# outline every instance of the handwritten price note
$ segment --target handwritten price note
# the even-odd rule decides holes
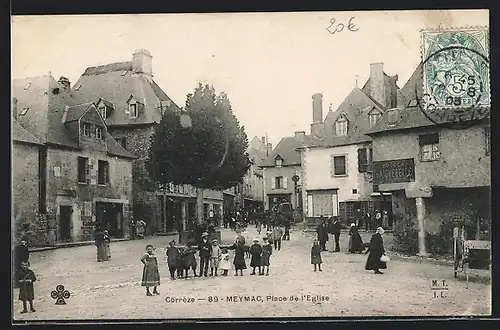
[[[346,28],[346,24],[342,23],[337,23],[336,19],[331,17],[330,21],[330,25],[325,29],[331,34],[333,34],[342,32]],[[354,32],[358,31],[360,29],[354,22],[355,17],[351,17],[347,23],[347,30]]]

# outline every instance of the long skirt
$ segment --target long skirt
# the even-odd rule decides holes
[[[371,270],[386,269],[387,267],[386,263],[379,260],[383,254],[379,251],[374,251],[369,253],[365,267],[366,270]]]
[[[320,254],[316,255],[312,255],[311,258],[311,264],[321,264],[322,262],[322,258]]]
[[[33,301],[34,299],[34,287],[33,283],[25,283],[27,284],[22,283],[20,284],[19,299],[21,301]]]
[[[105,245],[104,243],[101,243],[97,245],[97,261],[107,261],[109,260]]]

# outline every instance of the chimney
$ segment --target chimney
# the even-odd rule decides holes
[[[295,139],[298,141],[302,142],[304,141],[305,133],[304,131],[296,131],[295,134]]]
[[[70,91],[70,83],[69,79],[63,76],[62,75],[59,79],[58,83],[64,87],[62,88],[66,91]]]
[[[394,108],[397,107],[397,89],[398,75],[394,75],[396,76],[391,77],[390,82],[391,80],[391,88],[390,93],[391,97],[390,102],[390,108]]]
[[[390,106],[387,101],[389,95],[386,89],[385,78],[383,67],[383,63],[371,63],[370,66],[370,96],[376,101],[386,108]]]
[[[317,93],[312,96],[313,102],[313,123],[323,122],[322,107],[322,99],[323,95],[321,93]]]
[[[267,154],[270,155],[272,151],[272,143],[267,143]]]
[[[17,107],[18,99],[15,97],[13,97],[12,100],[12,111],[13,119],[16,120],[17,120]]]
[[[262,137],[261,138],[262,143],[265,147],[266,145],[266,137],[264,136]]]
[[[154,76],[152,74],[152,57],[148,50],[143,49],[139,49],[134,52],[132,64],[133,64],[133,72],[146,75],[146,76],[150,77]]]

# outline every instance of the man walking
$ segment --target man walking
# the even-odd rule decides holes
[[[334,235],[335,245],[335,252],[340,252],[340,245],[339,241],[341,229],[341,225],[339,220],[338,217],[334,217],[332,225],[332,234]]]
[[[281,242],[283,234],[283,228],[278,225],[277,224],[274,228],[272,233],[273,237],[274,246],[275,250],[276,250],[280,251],[281,247]]]
[[[320,218],[321,223],[320,224],[317,228],[316,231],[318,236],[318,240],[322,251],[327,251],[326,246],[326,242],[329,240],[328,235],[328,228],[322,215]]]
[[[290,230],[291,224],[290,219],[285,219],[284,222],[284,233],[283,240],[285,240],[289,241],[290,239]]]

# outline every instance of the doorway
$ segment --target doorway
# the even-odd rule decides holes
[[[67,241],[71,240],[71,215],[73,211],[72,206],[60,205],[59,220],[59,241]]]
[[[115,238],[123,238],[123,204],[117,203],[100,202],[96,202],[96,209],[97,221],[101,227],[108,230],[110,237]]]

